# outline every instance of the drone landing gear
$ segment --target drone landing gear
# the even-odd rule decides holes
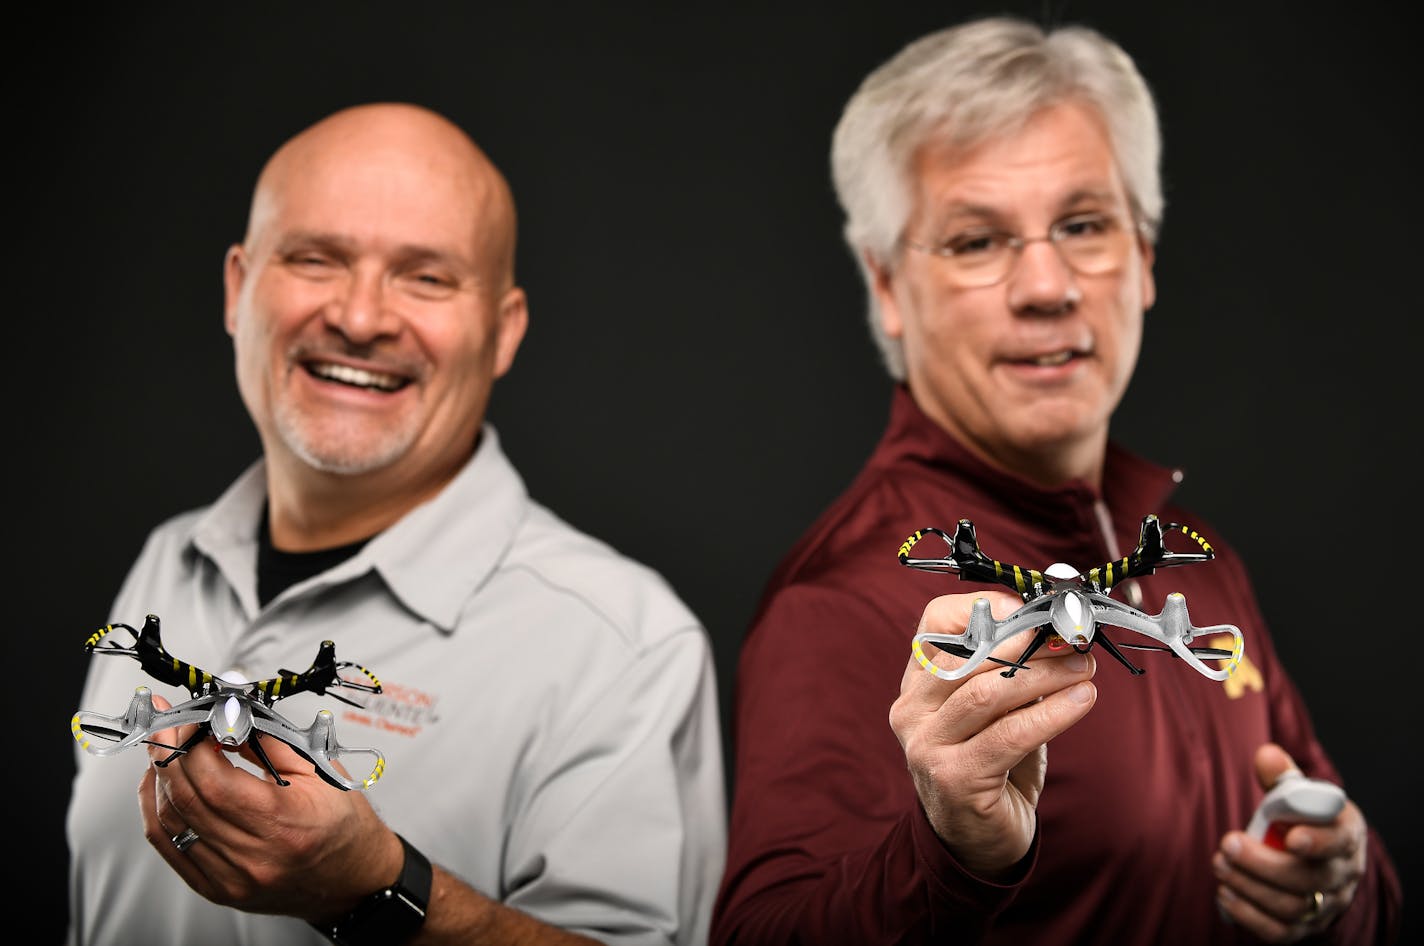
[[[1095,643],[1101,643],[1108,652],[1128,669],[1132,675],[1142,675],[1146,671],[1133,665],[1111,640],[1099,630],[1095,637]]]
[[[1001,672],[1001,675],[1005,677],[1012,677],[1018,670],[1025,669],[1029,669],[1025,663],[989,657],[989,659],[996,663],[1009,667],[1011,669]]]
[[[200,725],[193,735],[180,746],[175,747],[149,740],[145,741],[149,744],[174,750],[162,760],[158,760],[153,763],[159,767],[166,767],[176,758],[185,754],[208,734],[206,727]]]
[[[153,763],[159,767],[166,767],[175,759],[189,752],[194,746],[208,735],[206,727],[201,726],[192,736],[179,747],[175,747],[149,740],[147,744],[174,750],[162,760],[157,760]],[[262,765],[280,786],[287,786],[291,783],[280,775],[260,744],[260,734],[254,731],[248,742]]]
[[[260,737],[257,732],[253,732],[249,744],[266,770],[276,780],[277,784],[284,787],[290,785],[289,781],[282,778],[270,761],[260,743]]]
[[[1027,662],[1034,653],[1047,641],[1051,631],[1046,628],[1041,628],[1016,662],[1000,661],[1011,668],[1000,673],[1002,677],[1008,678],[1013,677],[1019,669],[1027,669]]]
[[[1026,669],[1026,663],[1030,658],[1049,638],[1054,633],[1047,628],[1040,630],[1016,662],[998,661],[1011,667],[1000,674],[1006,678],[1014,676],[1019,669]],[[1146,671],[1132,664],[1113,642],[1099,630],[1090,644],[1080,649],[1075,646],[1079,653],[1086,653],[1096,643],[1101,643],[1108,653],[1128,669],[1132,675],[1142,675]]]

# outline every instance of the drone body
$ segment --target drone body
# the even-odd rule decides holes
[[[1041,572],[992,560],[979,549],[972,521],[960,519],[953,537],[932,526],[912,534],[900,548],[899,561],[908,567],[958,574],[961,579],[994,583],[1013,589],[1024,598],[1025,604],[1000,622],[993,619],[987,598],[974,601],[967,629],[956,635],[922,633],[915,636],[911,651],[923,668],[946,680],[964,678],[986,660],[1006,666],[1005,677],[1027,668],[1027,660],[1046,642],[1052,647],[1071,646],[1082,654],[1098,643],[1135,676],[1145,672],[1127,659],[1120,648],[1160,651],[1179,657],[1209,679],[1223,680],[1236,671],[1244,647],[1240,630],[1229,623],[1200,628],[1192,626],[1182,594],[1169,595],[1160,614],[1150,615],[1107,596],[1120,580],[1151,574],[1156,568],[1208,561],[1215,557],[1208,542],[1187,526],[1161,523],[1155,514],[1143,518],[1137,549],[1124,558],[1090,569],[1086,574],[1059,562]],[[950,547],[950,553],[941,559],[911,559],[909,552],[927,534],[939,535]],[[1037,632],[1017,660],[992,656],[993,650],[1011,637],[1031,629]],[[1099,630],[1103,624],[1125,628],[1155,640],[1155,644],[1116,643]],[[967,659],[964,664],[949,671],[936,665],[923,649],[925,642]],[[1200,552],[1173,552],[1166,547],[1164,531],[1187,534],[1200,546]],[[1230,632],[1235,639],[1231,649],[1193,645],[1196,636]],[[1212,669],[1203,660],[1226,661],[1226,666]]]
[[[297,727],[271,708],[279,698],[310,691],[350,703],[354,702],[327,691],[344,687],[379,694],[382,688],[371,672],[349,661],[335,661],[333,641],[323,641],[309,670],[300,673],[279,669],[279,676],[249,683],[232,675],[215,675],[169,655],[161,643],[158,616],[150,614],[140,632],[125,624],[107,625],[89,638],[84,647],[90,654],[123,655],[137,659],[148,674],[163,683],[188,688],[192,699],[164,711],[155,707],[149,687],[138,686],[123,717],[115,717],[81,710],[72,718],[72,732],[82,748],[93,755],[107,756],[142,743],[174,750],[156,765],[163,766],[188,751],[210,733],[221,746],[231,749],[247,744],[279,785],[287,785],[262,749],[260,737],[264,735],[280,739],[313,764],[319,777],[341,790],[366,789],[374,785],[384,772],[384,757],[375,749],[343,747],[335,740],[333,715],[323,708],[306,730]],[[353,755],[372,757],[373,765],[367,776],[353,780],[332,764],[335,760]],[[156,731],[196,724],[197,731],[179,747],[152,740]],[[136,639],[127,647],[103,639],[116,628],[125,629]],[[370,679],[370,684],[341,678],[337,671],[353,667]]]

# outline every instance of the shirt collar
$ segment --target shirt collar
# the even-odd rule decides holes
[[[405,606],[444,631],[453,630],[461,609],[473,590],[486,580],[510,546],[530,504],[524,483],[504,454],[494,427],[486,422],[475,453],[456,476],[434,497],[418,506],[372,540],[352,558],[285,591],[273,603],[375,572]],[[212,560],[235,593],[249,617],[257,615],[256,580],[257,521],[266,497],[265,461],[259,460],[246,470],[196,522],[190,539],[193,551]]]

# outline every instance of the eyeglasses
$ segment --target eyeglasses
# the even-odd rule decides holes
[[[1024,237],[989,227],[971,228],[934,243],[921,243],[902,237],[902,245],[943,258],[950,281],[960,288],[981,288],[998,284],[1008,277],[1024,247],[1029,243],[1047,241],[1055,247],[1066,265],[1080,275],[1092,276],[1109,274],[1121,268],[1129,256],[1133,231],[1126,229],[1115,215],[1095,212],[1076,214],[1055,222],[1044,236]]]

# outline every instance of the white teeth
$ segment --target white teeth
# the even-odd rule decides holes
[[[399,377],[365,370],[343,365],[323,363],[314,363],[309,366],[311,372],[320,377],[348,384],[387,391],[393,391],[401,387],[405,381]]]
[[[1034,364],[1040,366],[1055,366],[1064,364],[1068,362],[1072,356],[1070,351],[1062,351],[1056,353],[1037,356],[1036,358],[1032,359]]]

